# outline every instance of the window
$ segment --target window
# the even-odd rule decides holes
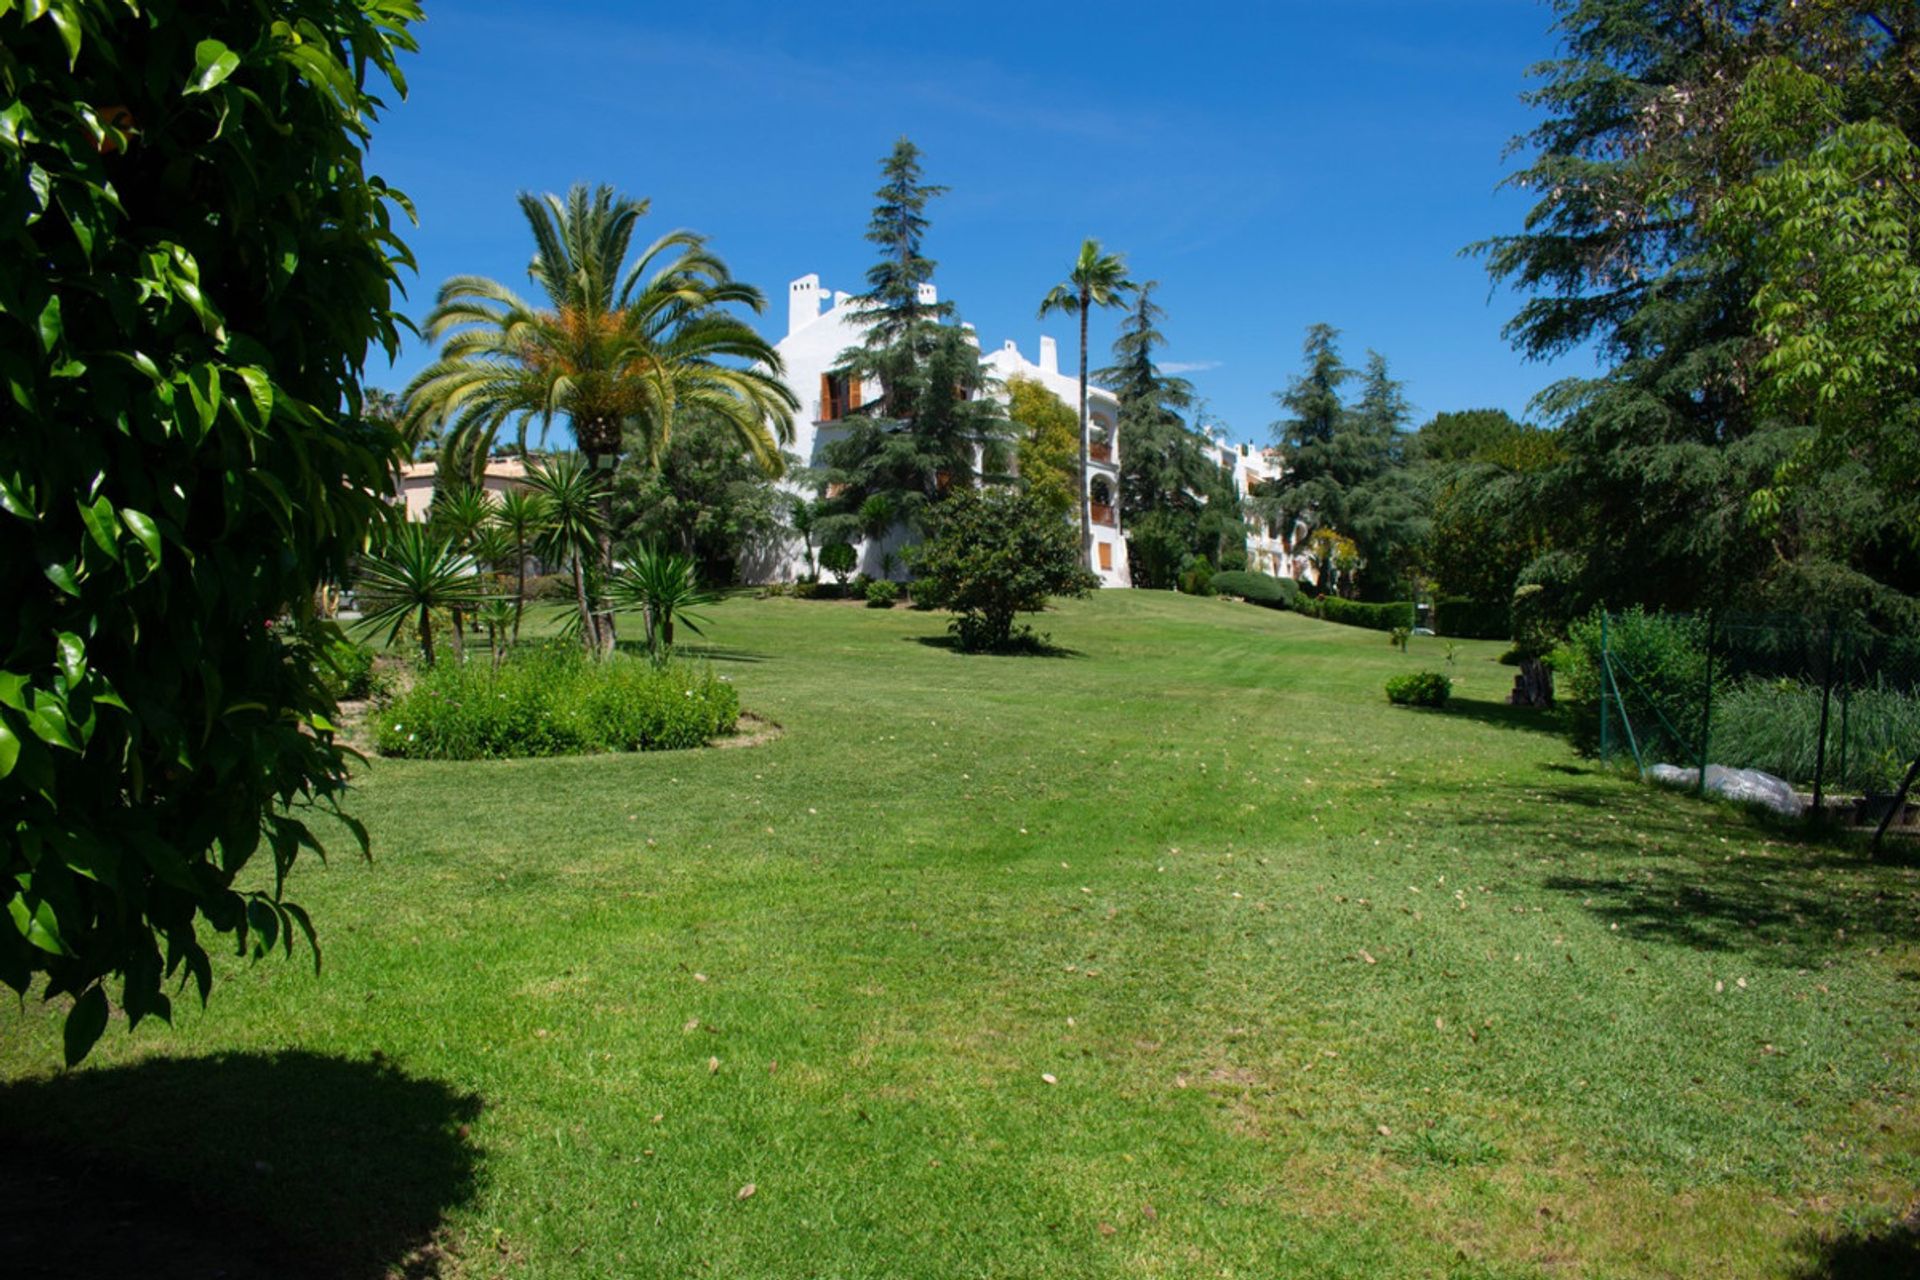
[[[819,421],[826,422],[837,421],[861,406],[862,389],[860,380],[845,371],[833,371],[821,374],[820,388]]]

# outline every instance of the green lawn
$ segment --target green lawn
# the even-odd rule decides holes
[[[1405,1277],[1878,1275],[1917,1256],[1899,1228],[1920,1174],[1913,1019],[1920,990],[1920,876],[1787,838],[1731,812],[1599,774],[1528,713],[1509,711],[1495,644],[1461,644],[1455,708],[1441,714],[1388,707],[1379,689],[1389,674],[1442,663],[1445,641],[1419,639],[1404,657],[1383,636],[1222,601],[1108,592],[1044,620],[1066,657],[966,658],[936,645],[940,616],[790,600],[733,600],[713,611],[713,662],[784,735],[740,750],[467,765],[375,762],[357,798],[376,856],[303,865],[292,887],[320,925],[326,963],[228,960],[205,1013],[183,998],[175,1029],[112,1030],[81,1073],[57,1074],[58,1009],[0,1013],[0,1128],[192,1178],[223,1211],[319,1250],[337,1272],[412,1263],[450,1276],[951,1277]]]

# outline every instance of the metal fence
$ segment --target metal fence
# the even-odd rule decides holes
[[[1861,812],[1898,791],[1920,747],[1920,637],[1874,633],[1834,618],[1736,614],[1680,615],[1604,614],[1599,622],[1597,665],[1600,756],[1610,761],[1624,748],[1643,772],[1659,761],[1701,769],[1710,764],[1763,770],[1809,793],[1816,813],[1859,796]]]

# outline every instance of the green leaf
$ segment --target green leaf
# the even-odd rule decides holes
[[[119,514],[122,522],[141,544],[154,564],[158,564],[162,557],[162,546],[160,533],[154,520],[143,512],[130,508],[122,508]]]
[[[64,1046],[67,1066],[75,1066],[85,1058],[106,1028],[109,1015],[108,1001],[104,989],[98,984],[87,990],[75,1003],[66,1020],[64,1028]]]
[[[81,46],[83,33],[78,16],[66,3],[52,5],[48,14],[68,52],[70,70],[76,62]]]
[[[238,375],[245,384],[257,415],[257,424],[264,427],[270,421],[274,400],[274,388],[271,380],[265,371],[248,365],[237,370]]]
[[[54,955],[67,956],[72,954],[61,936],[57,918],[50,905],[40,900],[29,905],[25,891],[17,891],[9,902],[9,912],[19,933],[33,946]]]
[[[0,509],[21,519],[34,520],[36,516],[16,478],[0,475]]]
[[[49,298],[39,315],[37,329],[43,353],[51,354],[52,350],[62,337],[63,329],[60,294],[54,293]]]
[[[94,541],[100,548],[115,560],[119,560],[118,531],[114,510],[109,499],[103,495],[91,503],[78,505],[83,522]]]
[[[21,749],[21,741],[5,722],[4,718],[0,718],[0,779],[5,779],[12,771],[18,759]]]
[[[29,708],[25,695],[28,684],[27,677],[18,673],[7,671],[0,671],[0,706],[7,706],[24,713]]]
[[[207,39],[196,44],[194,72],[182,96],[187,96],[208,91],[229,77],[239,67],[240,59],[225,43],[216,39]]]
[[[54,562],[45,566],[43,571],[48,580],[66,594],[77,597],[81,594],[79,579],[72,567],[64,563]]]
[[[70,632],[60,632],[56,638],[59,665],[70,686],[78,684],[85,676],[87,668],[85,645],[79,636]]]

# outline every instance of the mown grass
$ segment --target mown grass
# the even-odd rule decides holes
[[[1920,1173],[1912,1020],[1920,973],[1920,886],[1913,871],[1798,842],[1732,812],[1599,773],[1502,696],[1511,678],[1490,642],[1459,645],[1454,704],[1443,713],[1388,707],[1386,677],[1443,662],[1444,641],[1416,639],[1405,657],[1381,635],[1218,600],[1110,592],[1049,615],[1057,657],[964,657],[937,645],[941,616],[778,599],[716,608],[705,655],[783,735],[754,749],[472,764],[376,761],[356,799],[377,856],[302,867],[293,886],[322,929],[324,973],[283,961],[225,963],[211,1009],[105,1041],[83,1072],[56,1077],[57,1008],[4,1015],[0,1127],[54,1145],[76,1142],[194,1182],[346,1270],[411,1265],[453,1276],[971,1277],[1082,1276],[1766,1276],[1878,1274],[1914,1258],[1904,1216]],[[321,1063],[339,1106],[288,1113],[265,1080],[298,1094]],[[356,1127],[355,1089],[373,1094],[374,1136]]]

